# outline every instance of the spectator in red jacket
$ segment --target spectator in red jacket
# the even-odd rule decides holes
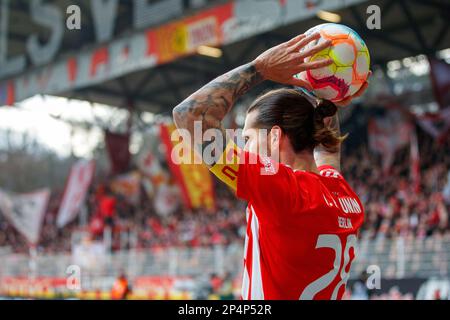
[[[109,187],[105,187],[105,193],[99,197],[99,211],[100,215],[104,220],[106,225],[113,227],[114,223],[114,217],[116,213],[117,200]]]

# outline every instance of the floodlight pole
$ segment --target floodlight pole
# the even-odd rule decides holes
[[[133,115],[135,111],[135,103],[134,99],[128,96],[127,99],[127,106],[126,106],[129,113],[127,123],[127,134],[131,134],[133,122]]]

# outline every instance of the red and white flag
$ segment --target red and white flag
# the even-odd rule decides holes
[[[58,213],[57,218],[57,225],[60,229],[73,220],[78,214],[84,202],[86,195],[95,173],[95,164],[94,160],[80,160],[72,166],[66,185],[64,193]]]
[[[127,199],[130,203],[137,205],[139,202],[140,196],[141,174],[137,171],[133,171],[128,173],[117,176],[111,183],[110,186],[114,193],[120,194]]]
[[[448,137],[450,130],[450,107],[439,110],[438,112],[431,114],[426,114],[421,116],[417,118],[417,122],[420,127],[429,134],[435,139],[440,142],[444,142]]]
[[[138,166],[143,175],[149,179],[154,186],[154,187],[158,187],[162,183],[169,179],[167,172],[162,168],[158,159],[153,153],[151,149],[146,151],[138,158]]]
[[[11,194],[0,190],[0,210],[8,220],[27,240],[30,244],[34,245],[38,243],[41,228],[50,195],[50,190],[46,188],[31,193],[21,194]]]
[[[177,185],[173,184],[162,183],[157,190],[154,201],[154,207],[157,214],[161,216],[167,216],[173,213],[177,209],[180,204],[180,197],[181,197],[179,189]]]
[[[369,122],[368,130],[369,136],[369,148],[373,151],[382,155],[382,166],[385,173],[389,170],[394,160],[395,154],[396,151],[410,143],[410,137],[411,127],[409,122],[405,118],[401,112],[397,111],[389,111],[385,116],[372,119]]]
[[[432,87],[435,97],[441,109],[445,108],[450,107],[450,64],[446,63],[446,61],[433,58],[429,58],[430,70],[430,75]]]

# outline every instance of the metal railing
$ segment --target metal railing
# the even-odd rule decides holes
[[[243,247],[240,243],[227,246],[219,246],[203,248],[181,249],[167,249],[155,252],[130,250],[117,252],[100,256],[94,256],[88,267],[82,267],[82,276],[87,278],[94,282],[98,279],[112,279],[122,270],[126,272],[131,279],[141,276],[161,275],[168,276],[184,276],[199,277],[213,273],[220,274],[229,273],[237,276],[242,270]],[[407,239],[401,238],[393,240],[383,239],[372,240],[364,239],[359,241],[356,258],[352,265],[350,278],[356,278],[371,265],[375,265],[380,268],[382,279],[397,279],[415,277],[445,277],[450,276],[450,240],[436,237],[422,239]],[[31,276],[66,277],[67,268],[76,262],[70,254],[46,255],[37,255],[32,259],[27,255],[23,255],[7,253],[0,256],[0,277],[11,276]]]
[[[417,277],[429,278],[430,277],[445,277],[450,275],[450,239],[437,236],[425,238],[399,238],[392,240],[380,238],[375,240],[363,239],[359,241],[357,258],[352,266],[351,276],[355,277],[366,269],[371,265],[379,266],[383,278],[388,279],[397,279]]]

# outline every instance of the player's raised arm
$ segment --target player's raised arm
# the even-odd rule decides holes
[[[330,45],[331,41],[326,41],[300,52],[302,48],[312,41],[317,39],[321,36],[317,33],[308,36],[300,35],[286,42],[276,46],[264,52],[253,61],[216,78],[198,90],[174,108],[173,115],[176,126],[180,129],[187,129],[194,138],[194,125],[196,121],[201,121],[202,134],[209,129],[218,129],[222,131],[224,140],[226,139],[221,121],[233,106],[237,99],[263,80],[271,80],[279,83],[304,87],[311,89],[307,82],[294,78],[294,74],[311,69],[320,68],[330,64],[332,60],[323,60],[305,63],[303,59],[322,50]],[[205,144],[196,143],[195,147],[202,155]],[[227,141],[221,141],[224,149]],[[221,155],[215,155],[216,160]]]
[[[314,149],[314,156],[316,163],[318,167],[326,165],[330,165],[337,170],[340,171],[340,157],[341,149],[340,144],[336,144],[333,149],[327,148],[327,146],[321,144]],[[330,118],[324,120],[325,124],[331,129],[336,132],[337,136],[340,136],[340,130],[338,113],[336,111],[336,114]]]
[[[251,62],[235,69],[213,80],[194,93],[174,108],[173,113],[174,121],[178,129],[187,129],[194,138],[194,125],[197,120],[201,126],[203,132],[209,129],[221,129],[224,140],[226,139],[221,121],[231,109],[237,99],[264,79],[256,67],[255,62]],[[194,146],[202,155],[203,145],[197,145]],[[223,147],[226,147],[226,141],[223,141]]]
[[[337,170],[340,171],[341,167],[341,149],[340,144],[333,148],[327,148],[326,145],[321,144],[314,149],[314,156],[316,163],[318,167],[326,165],[330,165]],[[324,119],[324,124],[334,131],[340,136],[340,128],[339,121],[338,112],[333,116]],[[354,95],[334,104],[338,107],[345,106],[349,104],[353,98],[361,96],[366,90],[368,86],[367,80],[358,91]],[[323,101],[322,104],[330,104],[326,106],[322,106],[325,110],[333,107],[331,102]],[[372,74],[369,72],[369,76]]]

